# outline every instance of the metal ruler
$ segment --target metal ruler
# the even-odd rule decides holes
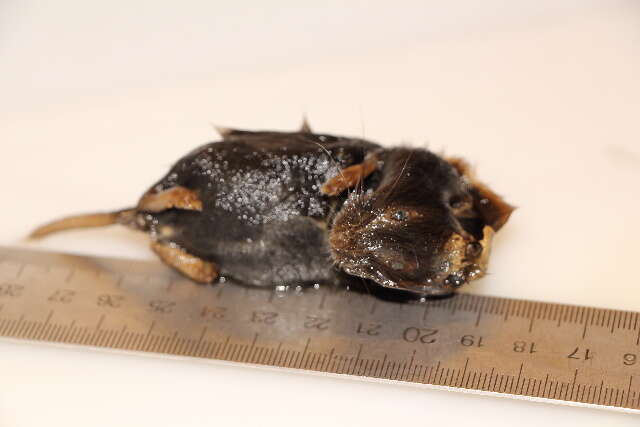
[[[227,282],[210,286],[198,285],[178,276],[162,264],[0,248],[0,336],[13,338],[195,357],[423,384],[452,389],[584,405],[625,409],[631,412],[640,412],[640,313],[462,294],[446,299],[412,303],[385,302],[368,295],[334,287],[255,289]]]

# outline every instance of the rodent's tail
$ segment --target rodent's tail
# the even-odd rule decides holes
[[[72,229],[99,227],[115,224],[121,224],[135,227],[135,221],[136,208],[130,208],[113,212],[85,214],[81,215],[66,217],[43,225],[34,230],[28,237],[32,239],[39,238],[61,231]]]

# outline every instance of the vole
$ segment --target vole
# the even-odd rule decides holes
[[[177,161],[166,175],[144,193],[135,207],[112,212],[68,217],[45,225],[32,232],[32,238],[67,229],[100,226],[118,223],[149,234],[152,248],[162,261],[196,282],[212,283],[224,275],[253,286],[292,285],[327,282],[355,276],[382,287],[407,291],[424,297],[449,295],[466,282],[482,277],[486,272],[492,235],[505,224],[514,208],[485,185],[475,179],[467,163],[459,158],[445,158],[422,148],[386,148],[367,140],[312,132],[306,121],[298,132],[252,131],[221,129],[222,140],[201,146]]]

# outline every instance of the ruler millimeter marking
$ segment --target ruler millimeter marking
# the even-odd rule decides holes
[[[334,287],[271,289],[247,288],[228,282],[205,287],[180,277],[162,264],[0,248],[0,336],[22,339],[205,358],[434,385],[474,391],[499,393],[506,396],[550,399],[560,402],[622,408],[640,413],[640,313],[463,294],[446,299],[414,303],[396,303]]]

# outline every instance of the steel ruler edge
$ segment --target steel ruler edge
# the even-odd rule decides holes
[[[229,282],[212,286],[195,285],[158,263],[52,253],[0,247],[0,335],[10,342],[45,342],[56,346],[132,352],[136,354],[207,360],[230,364],[355,379],[571,405],[640,413],[640,380],[633,381],[640,373],[640,313],[633,312],[465,294],[446,299],[411,303],[389,302],[335,287],[268,289],[246,288]]]
[[[381,378],[299,369],[266,365],[244,362],[237,362],[218,359],[208,359],[199,357],[157,353],[122,349],[71,344],[55,342],[29,340],[16,338],[0,337],[0,342],[7,342],[19,345],[29,344],[34,345],[43,345],[48,347],[64,349],[82,349],[100,353],[111,353],[121,355],[131,355],[151,358],[204,363],[210,363],[224,366],[248,368],[274,372],[284,372],[298,375],[302,374],[327,378],[333,378],[341,380],[349,380],[416,388],[423,389],[463,393],[473,395],[507,398],[545,404],[577,407],[581,407],[633,414],[639,414],[638,410],[628,408],[571,401],[563,401],[539,397],[461,388],[431,384],[411,382]]]

